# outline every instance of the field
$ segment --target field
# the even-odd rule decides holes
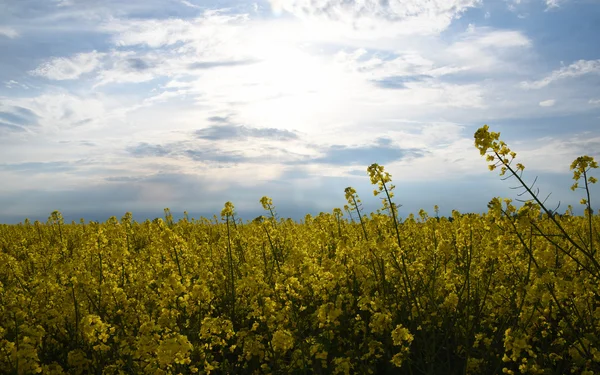
[[[381,165],[373,164],[366,170],[384,206],[377,213],[363,213],[356,190],[346,188],[347,207],[313,217],[309,215],[300,223],[278,218],[274,204],[267,196],[260,199],[266,215],[244,223],[237,219],[233,204],[227,202],[218,220],[184,218],[176,223],[166,208],[165,218],[137,223],[130,214],[101,223],[64,223],[60,213],[53,211],[47,223],[25,221],[22,225],[0,225],[0,374],[191,374],[520,374],[600,374],[600,255],[600,216],[592,212],[589,184],[597,182],[589,173],[598,166],[592,157],[582,156],[572,163],[574,190],[584,191],[584,216],[575,216],[571,207],[562,215],[549,210],[522,178],[524,165],[514,162],[516,155],[486,125],[475,132],[475,145],[500,174],[519,182],[528,201],[518,210],[509,199],[492,198],[484,215],[453,213],[451,218],[431,216],[424,211],[399,220],[391,177]]]

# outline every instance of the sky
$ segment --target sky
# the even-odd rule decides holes
[[[66,220],[100,220],[130,212],[137,221],[161,217],[168,206],[177,220],[186,210],[191,218],[218,216],[226,201],[232,201],[240,218],[248,220],[265,213],[259,201],[262,196],[270,196],[280,217],[297,220],[345,206],[344,188],[354,187],[367,213],[382,207],[365,170],[372,163],[383,165],[392,176],[401,218],[424,209],[432,216],[434,204],[445,217],[453,211],[485,213],[492,197],[519,198],[514,179],[502,180],[474,147],[474,132],[485,124],[499,133],[525,167],[524,180],[535,183],[550,208],[563,212],[570,203],[580,213],[583,191],[571,191],[571,161],[584,154],[600,159],[600,2],[596,0],[243,0],[0,0],[0,223],[17,223],[25,219],[45,221],[53,210],[59,210]],[[600,188],[592,185],[592,206],[598,199]]]

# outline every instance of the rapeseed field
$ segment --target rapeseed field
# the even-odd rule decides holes
[[[573,190],[583,193],[584,216],[574,216],[572,206],[562,215],[552,211],[523,178],[525,165],[515,162],[516,154],[485,125],[475,133],[475,146],[500,175],[518,181],[525,203],[518,209],[510,199],[492,198],[487,213],[464,215],[455,210],[450,218],[431,216],[423,210],[402,220],[398,217],[391,175],[375,163],[366,170],[383,207],[375,213],[363,213],[358,193],[349,186],[345,192],[348,205],[314,217],[307,215],[301,223],[280,219],[270,197],[260,199],[266,215],[245,223],[237,219],[234,204],[226,202],[219,219],[183,219],[175,223],[167,208],[163,219],[135,223],[130,214],[101,223],[65,223],[59,212],[53,212],[47,223],[25,221],[22,225],[0,225],[0,374],[507,374],[600,374],[600,216],[593,213],[589,185],[597,181],[590,173],[598,166],[592,157],[582,156],[572,162]]]

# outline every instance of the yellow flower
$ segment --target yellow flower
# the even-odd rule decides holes
[[[277,352],[285,353],[293,347],[294,343],[294,339],[292,335],[289,331],[280,329],[275,332],[271,341],[274,350]]]
[[[390,314],[378,312],[372,315],[369,326],[374,333],[382,333],[389,329],[392,321]]]
[[[443,305],[448,309],[452,311],[456,310],[457,304],[458,306],[459,299],[456,293],[452,292],[453,293],[448,294],[445,299]]]
[[[401,325],[397,325],[395,329],[391,333],[394,345],[399,346],[405,344],[403,343],[407,343],[409,344],[413,341],[414,337],[407,328],[405,328]]]
[[[228,201],[229,202],[226,202],[224,207],[222,211],[221,212],[221,217],[223,218],[227,218],[234,215],[234,207],[232,203]]]

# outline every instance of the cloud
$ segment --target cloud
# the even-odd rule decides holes
[[[437,0],[424,2],[417,0],[400,1],[396,0],[388,0],[384,1],[374,0],[355,1],[341,0],[270,0],[272,10],[277,14],[284,12],[289,13],[304,20],[323,20],[330,23],[336,23],[346,26],[352,31],[361,32],[368,32],[386,30],[401,34],[436,34],[446,29],[454,19],[458,18],[469,8],[478,6],[481,2],[477,0]]]
[[[6,164],[0,164],[0,170],[22,173],[29,175],[36,174],[52,174],[62,172],[70,172],[75,170],[76,166],[68,162],[57,161],[59,162],[29,162]]]
[[[81,96],[69,94],[62,90],[51,90],[46,93],[32,97],[24,97],[4,98],[4,106],[0,106],[0,112],[4,112],[3,117],[6,121],[18,121],[17,125],[36,126],[34,132],[56,131],[60,129],[72,129],[78,126],[87,125],[108,120],[107,106],[117,101],[99,94]]]
[[[281,170],[281,165],[292,164],[303,156],[280,147],[274,146],[266,142],[257,144],[245,141],[242,135],[237,134],[234,129],[233,134],[219,133],[207,136],[205,140],[228,140],[228,142],[222,145],[206,142],[199,142],[195,140],[175,141],[162,144],[141,142],[133,146],[126,147],[126,152],[137,158],[168,158],[169,162],[188,167],[196,162],[201,162],[203,166],[216,167],[239,165],[269,165]],[[260,137],[266,134],[259,133],[254,135]],[[266,133],[267,137],[273,137],[271,133]]]
[[[163,102],[167,102],[174,98],[179,98],[186,95],[187,90],[176,90],[174,91],[164,91],[161,93],[150,97],[145,99],[142,104],[137,107],[141,108],[147,106],[153,106]]]
[[[201,47],[208,48],[219,42],[228,38],[231,33],[219,34],[218,30],[226,26],[232,26],[247,20],[248,16],[244,14],[234,15],[224,15],[214,10],[206,10],[200,17],[190,20],[172,18],[168,19],[114,19],[101,25],[101,30],[112,34],[113,43],[120,47],[144,45],[153,48],[181,45],[181,44],[194,41],[199,43]]]
[[[563,135],[559,136],[551,135],[528,141],[516,150],[524,165],[532,170],[556,173],[570,173],[569,166],[571,162],[581,155],[587,155],[596,156],[600,147],[600,136],[596,133],[587,131],[575,134]],[[571,176],[565,176],[567,181]]]
[[[405,149],[392,145],[391,139],[385,138],[379,138],[375,145],[350,146],[338,145],[334,145],[327,147],[318,147],[325,156],[307,158],[301,161],[292,163],[293,164],[325,164],[341,166],[360,165],[367,166],[373,163],[385,164],[404,159],[412,159],[422,157],[427,151],[415,148]]]
[[[74,159],[84,154],[99,164],[83,173],[56,172],[55,182],[50,181],[51,173],[39,173],[26,184],[55,190],[95,183],[123,187],[133,196],[142,195],[149,199],[169,197],[180,183],[191,183],[192,178],[177,178],[178,171],[218,179],[226,183],[193,186],[231,191],[236,178],[249,186],[266,180],[272,187],[285,170],[296,182],[303,176],[296,195],[308,194],[308,183],[331,189],[329,175],[347,177],[350,169],[363,169],[372,162],[386,163],[386,170],[410,183],[425,180],[441,187],[438,181],[485,173],[485,163],[473,150],[471,129],[488,121],[494,129],[509,135],[516,122],[528,120],[539,130],[542,116],[583,112],[597,116],[592,106],[600,104],[591,79],[551,87],[541,95],[538,91],[514,90],[520,81],[542,79],[551,69],[540,74],[540,61],[554,63],[544,44],[559,34],[560,28],[550,30],[549,38],[539,38],[536,27],[507,26],[504,11],[492,5],[471,12],[481,1],[451,1],[341,0],[281,1],[281,12],[292,12],[292,17],[271,17],[267,14],[232,14],[252,5],[238,1],[189,3],[197,9],[226,4],[234,9],[207,12],[192,10],[185,0],[134,2],[76,0],[58,9],[55,2],[27,14],[33,27],[22,31],[36,46],[49,39],[60,41],[54,58],[41,48],[25,60],[39,65],[9,64],[0,81],[8,97],[0,97],[7,107],[0,107],[0,160],[13,163],[13,170],[3,169],[0,175],[5,190],[20,190],[16,163]],[[539,135],[529,126],[518,129],[525,142]],[[30,91],[5,89],[3,85],[19,87],[10,78],[31,85]],[[21,78],[14,66],[40,73]],[[22,165],[26,168],[51,171],[52,165]],[[15,107],[28,108],[37,116],[29,119]],[[109,201],[110,194],[88,195],[89,201],[103,197]],[[180,201],[186,201],[199,189],[190,189]],[[149,178],[155,170],[166,170],[171,173]],[[575,117],[574,126],[592,127]],[[514,123],[493,126],[509,116]],[[486,22],[484,14],[489,9],[495,15]],[[492,21],[499,29],[478,25]],[[69,190],[59,197],[68,203]],[[223,203],[225,194],[211,196]],[[118,199],[117,209],[129,201]],[[171,184],[164,181],[172,175],[176,180]],[[47,82],[41,78],[72,81]],[[574,42],[565,53],[576,51]],[[89,46],[98,50],[95,60]],[[32,133],[26,125],[37,123]],[[316,6],[302,10],[304,3]],[[42,82],[40,92],[34,82]]]
[[[494,30],[482,27],[476,28],[474,26],[470,25],[471,26],[461,40],[456,45],[462,46],[466,44],[483,48],[502,48],[527,47],[531,46],[531,41],[521,31],[505,30]]]
[[[207,119],[208,120],[212,122],[223,123],[229,122],[228,117],[216,116],[212,116]]]
[[[545,0],[545,2],[547,6],[546,11],[547,11],[554,8],[557,8],[561,5],[559,4],[565,1],[563,0]]]
[[[26,131],[23,127],[16,125],[3,122],[0,121],[0,132],[24,132]]]
[[[131,154],[136,157],[158,157],[167,156],[173,153],[173,150],[168,147],[169,146],[155,145],[149,144],[145,142],[141,142],[135,146],[129,147],[127,148],[127,152]]]
[[[53,0],[56,4],[57,7],[63,7],[72,6],[76,3],[72,0]]]
[[[140,158],[157,157],[179,158],[184,157],[194,161],[199,161],[207,163],[215,162],[222,163],[232,163],[251,162],[252,158],[243,154],[242,152],[224,150],[208,145],[196,146],[180,142],[174,142],[162,145],[158,144],[150,144],[143,142],[128,148],[125,150],[133,156]]]
[[[180,2],[186,6],[197,9],[204,9],[203,7],[196,5],[186,0],[181,0]]]
[[[4,82],[6,87],[10,89],[17,87],[19,87],[24,89],[28,89],[31,88],[27,85],[20,83],[17,81],[13,80],[9,80],[9,81]]]
[[[227,140],[228,142],[222,145],[193,141],[176,141],[163,144],[153,144],[142,142],[126,148],[127,152],[136,158],[161,158],[166,157],[174,160],[183,158],[206,163],[244,164],[301,165],[327,165],[336,166],[369,165],[374,162],[385,163],[401,160],[408,160],[421,157],[429,152],[425,149],[419,148],[401,147],[397,145],[388,137],[378,137],[374,144],[353,146],[337,145],[322,146],[298,142],[288,147],[280,147],[267,143],[250,143],[247,138],[255,138],[261,141],[270,141],[277,140],[284,141],[300,141],[295,133],[288,131],[276,129],[261,129],[229,125],[217,125],[195,132],[196,136],[205,141],[218,141]]]
[[[566,67],[555,70],[549,75],[543,79],[531,82],[521,82],[520,86],[524,89],[538,89],[543,88],[556,81],[564,79],[577,77],[588,74],[600,74],[600,59],[596,60],[579,60]]]
[[[189,64],[188,68],[193,70],[200,69],[210,69],[220,67],[230,67],[246,65],[258,62],[254,60],[243,60],[241,61],[214,61],[196,62]]]
[[[193,23],[180,19],[172,19],[170,20],[124,20],[114,21],[103,26],[105,30],[116,34],[113,40],[115,44],[122,47],[125,46],[146,45],[149,47],[156,48],[169,45],[188,40],[193,37],[192,33]]]
[[[218,11],[208,9],[200,16],[189,19],[174,18],[160,19],[111,18],[100,26],[100,31],[109,34],[112,42],[117,48],[107,54],[103,68],[97,75],[98,82],[94,88],[109,84],[129,82],[134,83],[147,82],[159,77],[168,77],[176,79],[187,76],[199,75],[204,70],[222,67],[241,67],[257,63],[260,59],[254,47],[257,42],[253,33],[248,33],[248,17],[244,14],[225,15]]]
[[[95,78],[97,83],[92,87],[97,88],[106,84],[129,83],[140,83],[150,81],[158,77],[171,75],[173,71],[172,67],[168,65],[168,60],[167,53],[163,54],[153,51],[113,50],[105,57],[101,70],[99,69]]]
[[[105,177],[104,180],[110,182],[132,182],[141,181],[143,177],[127,176],[108,176],[110,177]]]
[[[19,34],[16,29],[9,27],[0,27],[0,36],[3,36],[8,38],[11,39],[17,38],[19,35]]]
[[[351,52],[341,51],[334,56],[334,62],[339,66],[350,72],[355,72],[373,79],[383,79],[387,77],[400,76],[410,78],[407,76],[420,76],[434,68],[434,62],[424,57],[417,51],[404,51],[381,56],[377,53],[373,51],[369,51],[363,48],[359,48]]]
[[[152,66],[148,62],[141,58],[129,58],[125,60],[125,62],[126,66],[130,69],[134,71],[144,71],[150,68]]]
[[[433,77],[426,75],[416,75],[414,76],[392,76],[372,81],[376,84],[375,85],[381,88],[392,89],[407,89],[407,83],[414,82],[419,82]]]
[[[89,73],[97,69],[101,64],[101,59],[106,55],[95,50],[91,52],[79,53],[70,58],[61,57],[53,58],[43,63],[34,70],[29,72],[31,75],[43,77],[52,80],[71,80],[79,78],[83,74]]]
[[[531,40],[521,31],[509,30],[497,30],[487,27],[475,27],[470,24],[468,29],[457,38],[459,39],[444,48],[441,55],[438,59],[447,63],[451,62],[455,65],[462,66],[464,70],[472,72],[488,72],[498,75],[507,71],[516,72],[523,69],[520,63],[532,46]]]
[[[429,38],[423,42],[423,46],[415,45],[402,46],[400,43],[393,51],[391,46],[385,50],[358,48],[351,51],[343,50],[337,53],[334,58],[335,62],[346,71],[362,75],[371,80],[379,80],[389,77],[407,77],[424,78],[428,76],[434,78],[445,79],[461,73],[464,77],[468,74],[481,73],[493,74],[498,76],[508,71],[512,73],[523,70],[522,61],[528,56],[528,52],[532,46],[531,40],[520,31],[504,30],[497,30],[487,27],[473,27],[471,24],[467,31],[458,34],[451,43]],[[423,47],[428,45],[432,47]]]
[[[247,156],[240,152],[234,151],[228,151],[211,148],[203,148],[205,147],[197,149],[190,149],[184,150],[184,154],[190,158],[195,161],[204,162],[235,163],[246,163],[254,161],[257,161],[257,158],[251,158]],[[265,161],[266,157],[261,159]]]
[[[74,142],[70,140],[62,140],[64,141],[59,141],[59,143],[64,144],[70,144],[77,143],[77,144],[89,147],[96,147],[97,145],[96,143],[84,140]]]
[[[195,133],[198,138],[208,140],[244,140],[250,138],[259,138],[273,140],[282,140],[282,141],[299,139],[296,133],[286,130],[271,128],[254,128],[238,125],[219,125],[197,130]],[[224,119],[220,117],[212,117],[213,121],[221,122]]]
[[[37,114],[29,109],[17,106],[0,106],[0,119],[19,126],[33,126],[38,125],[39,117]],[[6,107],[3,111],[2,107]]]
[[[547,100],[539,102],[539,106],[544,107],[550,107],[554,106],[554,105],[556,101],[553,99],[549,99],[551,100]]]

